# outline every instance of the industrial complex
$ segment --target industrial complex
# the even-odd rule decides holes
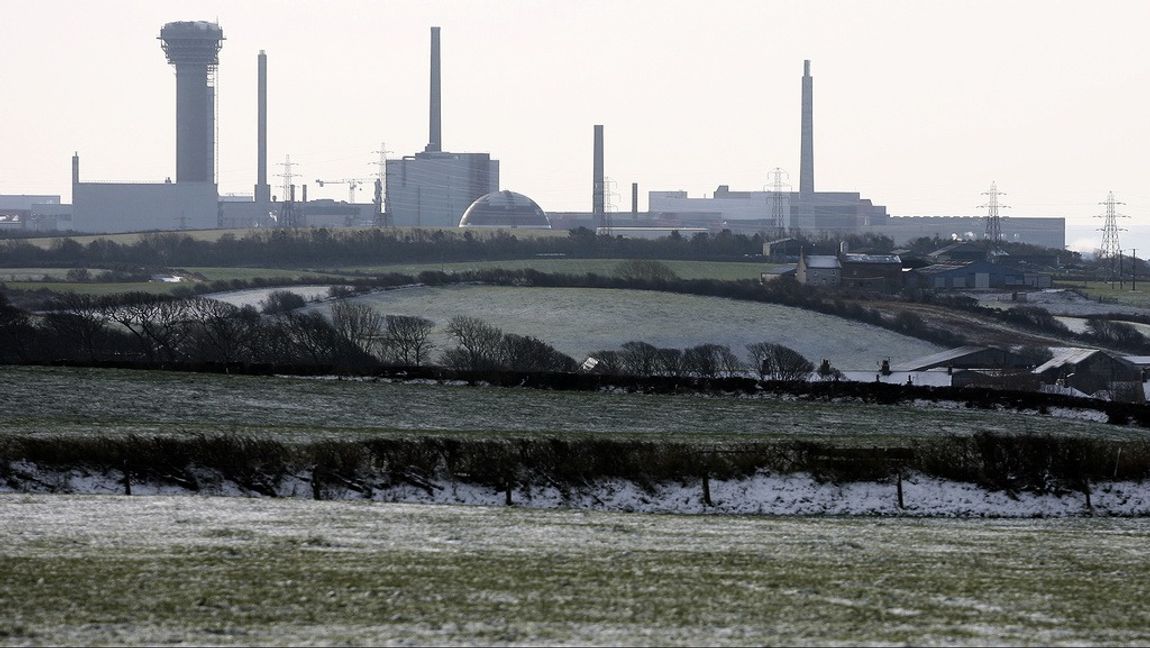
[[[607,206],[603,125],[593,125],[592,195],[590,212],[545,211],[528,197],[500,189],[500,162],[487,152],[446,152],[442,138],[440,28],[431,27],[428,143],[424,150],[395,159],[382,159],[372,202],[359,204],[354,197],[358,181],[343,180],[351,189],[348,201],[308,200],[306,184],[297,188],[288,177],[280,196],[273,196],[267,177],[267,54],[257,54],[257,167],[252,196],[219,196],[216,174],[216,133],[215,74],[225,37],[219,24],[197,21],[167,23],[158,36],[167,61],[176,69],[176,176],[158,184],[82,182],[79,154],[72,158],[72,205],[61,204],[60,196],[0,196],[0,231],[14,229],[106,233],[227,228],[378,226],[425,227],[590,228],[617,236],[656,236],[677,230],[691,232],[728,230],[774,237],[797,233],[821,238],[866,233],[892,238],[897,245],[922,236],[949,239],[992,238],[1059,248],[1065,247],[1065,219],[1016,217],[999,221],[988,232],[986,216],[894,216],[856,191],[817,191],[814,178],[814,105],[811,61],[804,61],[801,88],[800,178],[797,192],[777,181],[766,191],[739,191],[720,184],[709,197],[692,197],[679,190],[649,190],[647,211],[638,211],[638,184],[631,184],[631,212],[614,212]]]

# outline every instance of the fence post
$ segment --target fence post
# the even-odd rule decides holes
[[[127,459],[124,459],[122,465],[124,493],[127,497],[132,495],[130,470]]]
[[[509,478],[506,482],[505,491],[505,506],[513,506],[512,493],[513,483]]]
[[[897,504],[898,509],[902,510],[905,506],[904,503],[903,480],[902,482],[901,466],[896,469],[896,482]]]
[[[709,476],[705,471],[702,476],[703,502],[705,506],[713,506],[713,503],[711,499],[709,480]]]

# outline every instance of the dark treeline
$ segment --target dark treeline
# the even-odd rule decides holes
[[[587,229],[572,230],[568,236],[518,237],[508,231],[477,235],[469,231],[372,229],[347,231],[321,228],[254,231],[239,237],[229,233],[214,241],[198,240],[189,235],[175,232],[142,234],[137,242],[121,243],[108,239],[96,239],[84,245],[70,238],[59,239],[46,249],[18,239],[0,241],[0,262],[6,267],[96,267],[141,266],[149,267],[206,266],[234,267],[238,266],[287,267],[371,265],[394,263],[517,259],[545,255],[591,258],[642,258],[731,260],[762,253],[763,237],[729,233],[697,234],[689,238],[676,235],[656,240],[646,240],[599,236]]]
[[[355,496],[368,497],[391,488],[412,486],[431,492],[447,481],[479,484],[509,493],[543,484],[573,490],[600,479],[627,479],[645,487],[672,481],[744,478],[763,471],[785,474],[804,473],[835,483],[866,480],[891,481],[908,470],[1009,492],[1088,493],[1092,483],[1150,477],[1150,444],[1142,441],[978,434],[972,437],[942,436],[928,440],[912,440],[879,448],[845,447],[832,440],[764,440],[729,443],[538,437],[498,439],[450,438],[373,438],[291,443],[256,437],[195,435],[182,437],[18,436],[0,438],[0,482],[17,491],[51,488],[26,469],[27,462],[41,469],[84,470],[118,474],[128,495],[133,482],[172,485],[194,492],[210,486],[216,475],[246,490],[270,497],[289,495],[284,482],[307,481],[315,499]]]
[[[330,317],[305,309],[302,297],[286,291],[272,291],[259,310],[252,306],[238,307],[214,299],[130,293],[101,297],[71,294],[61,296],[37,314],[11,306],[0,292],[0,363],[87,363],[108,361],[159,367],[192,364],[332,367],[340,370],[386,366],[419,367],[437,360],[447,367],[468,370],[573,371],[577,362],[537,338],[507,333],[474,318],[459,316],[447,323],[447,332],[456,345],[438,352],[430,336],[436,323],[420,317],[382,314],[368,305],[339,299],[332,303]]]

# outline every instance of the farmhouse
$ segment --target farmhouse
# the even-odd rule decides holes
[[[841,272],[842,266],[837,256],[829,255],[806,255],[804,251],[800,256],[796,272],[796,278],[800,284],[806,285],[828,287],[838,287],[841,282]]]

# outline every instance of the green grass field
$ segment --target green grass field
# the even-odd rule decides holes
[[[237,498],[2,495],[0,499],[0,607],[0,644],[393,645],[843,645],[1144,645],[1149,642],[1150,522],[1144,519],[996,520],[711,517]]]
[[[58,293],[69,293],[95,295],[106,295],[130,292],[144,292],[156,294],[169,294],[178,287],[190,285],[185,283],[142,282],[106,283],[86,282],[82,283],[72,282],[4,282],[9,289],[30,291],[47,290]]]
[[[1131,284],[1128,277],[1124,284],[1095,281],[1087,282],[1060,283],[1058,287],[1072,288],[1080,291],[1093,299],[1101,299],[1103,303],[1110,303],[1128,305],[1143,308],[1150,308],[1150,276],[1144,281],[1140,278],[1137,284],[1137,290],[1132,290]]]
[[[846,445],[895,444],[922,439],[976,434],[1074,436],[1104,439],[1147,439],[1150,435],[1143,429],[1072,420],[980,410],[946,410],[914,405],[875,405],[718,397],[623,394],[315,379],[68,368],[0,367],[0,434],[64,436],[182,435],[228,433],[263,435],[286,442],[336,438],[447,436],[474,438],[538,437],[635,439],[709,442],[784,439],[825,439]]]

